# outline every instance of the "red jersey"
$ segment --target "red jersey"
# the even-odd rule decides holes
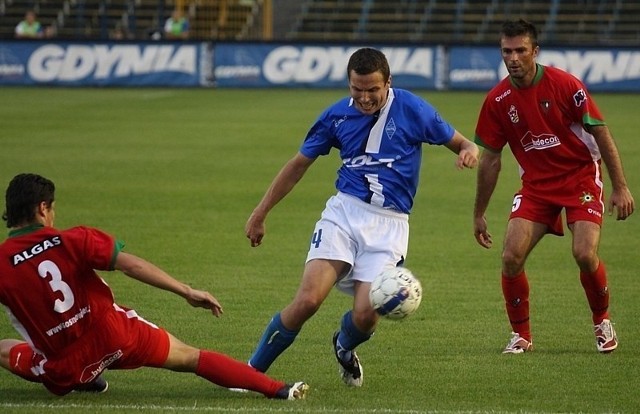
[[[500,151],[508,143],[520,167],[520,173],[524,186],[540,189],[547,189],[551,185],[571,181],[574,174],[588,173],[593,175],[594,171],[599,169],[600,153],[593,136],[584,129],[583,125],[604,125],[603,117],[583,83],[572,75],[559,69],[538,64],[535,79],[529,88],[520,89],[512,83],[510,77],[506,77],[487,94],[480,113],[475,133],[475,142],[492,151]]]
[[[114,261],[122,246],[110,236],[96,229],[84,227],[77,227],[62,231],[38,225],[12,231],[5,242],[0,245],[0,302],[7,308],[12,324],[31,346],[48,357],[53,357],[64,352],[65,348],[93,329],[104,316],[107,310],[113,311],[114,298],[110,289],[94,270],[113,270]]]

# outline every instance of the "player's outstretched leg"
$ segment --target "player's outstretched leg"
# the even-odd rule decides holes
[[[305,399],[309,390],[309,386],[303,382],[297,382],[293,384],[286,385],[279,390],[274,398],[279,399],[292,400]]]
[[[271,320],[265,330],[257,347],[249,361],[250,366],[262,372],[266,372],[273,362],[292,344],[299,332],[300,331],[292,331],[288,329],[283,325],[280,316],[278,312]]]
[[[295,399],[304,398],[309,387],[302,382],[297,382],[292,385],[289,385],[281,381],[275,380],[246,364],[236,360],[226,355],[211,351],[205,350],[201,350],[196,371],[197,375],[209,381],[226,388],[240,388],[261,393],[269,398],[288,399]],[[292,388],[298,389],[293,391]]]

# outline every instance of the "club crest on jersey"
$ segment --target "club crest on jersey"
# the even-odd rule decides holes
[[[509,117],[512,123],[514,123],[514,124],[519,122],[519,118],[517,110],[515,106],[516,105],[511,105],[508,112]]]
[[[573,96],[574,102],[576,106],[576,107],[580,107],[585,101],[586,103],[587,97],[585,92],[583,89],[579,89]]]
[[[584,204],[593,202],[595,199],[595,198],[592,194],[585,192],[583,192],[583,193],[580,197],[581,204],[585,205]]]
[[[396,126],[394,121],[392,117],[387,123],[385,127],[385,131],[389,139],[393,139],[392,138],[396,131]]]

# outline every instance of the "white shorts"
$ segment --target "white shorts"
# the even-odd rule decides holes
[[[315,227],[306,261],[317,259],[339,260],[351,264],[351,270],[337,282],[336,287],[343,292],[353,295],[353,280],[370,282],[385,269],[393,267],[405,260],[408,248],[409,226],[407,214],[370,205],[352,196],[342,193],[338,193],[327,201],[325,209]]]

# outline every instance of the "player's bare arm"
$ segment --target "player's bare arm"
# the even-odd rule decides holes
[[[501,168],[501,153],[488,150],[483,150],[481,154],[478,166],[476,195],[474,207],[474,235],[477,241],[482,247],[489,248],[492,246],[492,237],[488,230],[485,213],[490,201],[492,195],[495,189]]]
[[[154,287],[169,291],[183,297],[191,306],[210,309],[214,316],[218,317],[224,312],[217,299],[207,292],[194,289],[187,285],[178,281],[161,269],[153,264],[137,256],[124,252],[120,252],[117,256],[114,268],[121,271],[130,277]]]
[[[245,232],[246,236],[250,241],[252,247],[260,246],[265,232],[265,221],[270,210],[288,194],[300,180],[315,160],[302,155],[301,153],[297,153],[294,157],[289,160],[275,177],[259,204],[253,211],[248,220],[245,226]]]
[[[587,126],[588,131],[594,136],[611,181],[612,187],[612,192],[609,198],[608,207],[608,213],[612,216],[614,208],[617,210],[617,220],[624,220],[632,214],[635,208],[635,204],[634,199],[629,189],[625,178],[621,160],[614,140],[607,126],[602,125],[598,126]]]
[[[473,168],[478,165],[479,150],[477,145],[463,136],[461,133],[456,130],[453,137],[445,146],[457,155],[456,164],[456,168],[460,169],[467,168]]]

